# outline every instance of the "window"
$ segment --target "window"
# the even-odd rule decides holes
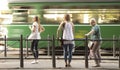
[[[120,25],[120,9],[36,9],[29,7],[14,7],[16,8],[11,8],[13,9],[9,10],[0,11],[0,22],[8,24],[9,23],[21,23],[25,24],[32,23],[32,18],[37,15],[38,16],[40,17],[42,23],[45,24],[56,24],[60,23],[63,19],[63,18],[66,13],[70,14],[71,18],[71,21],[73,21],[75,25],[76,24],[87,24],[89,23],[89,19],[93,17],[96,18],[97,22],[100,24],[115,24],[119,23]]]
[[[63,20],[64,13],[65,15],[66,13],[70,14],[72,21],[76,24],[84,24],[89,23],[89,19],[94,17],[95,18],[96,18],[99,24],[101,23],[105,24],[106,23],[119,23],[120,21],[120,10],[118,9],[44,9],[44,13],[43,16],[45,20],[45,21],[50,22],[54,22],[52,21],[56,22],[57,21],[58,22]]]
[[[0,10],[0,23],[3,24],[10,24],[12,21],[12,11],[10,10]]]

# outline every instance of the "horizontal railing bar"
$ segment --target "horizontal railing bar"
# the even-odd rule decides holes
[[[105,38],[97,40],[93,40],[88,38],[89,41],[120,41],[120,39],[117,39]],[[5,41],[3,40],[10,41],[20,41],[20,38],[16,37],[18,38],[5,38],[7,39],[3,38],[0,38],[0,41]],[[85,38],[76,38],[72,40],[70,41],[85,41]],[[37,39],[35,40],[44,41],[52,41],[52,39]],[[55,39],[60,41],[62,40],[63,41],[68,41],[70,40],[60,39]],[[35,39],[24,39],[26,38],[22,39],[24,40],[27,41],[25,40],[29,41],[33,40]]]
[[[106,38],[102,39],[94,40],[88,38],[89,41],[120,41],[120,39],[114,39]],[[85,38],[76,38],[72,40],[59,39],[56,40],[63,41],[85,41]]]
[[[20,38],[16,37],[18,38],[5,38],[7,39],[3,38],[0,38],[0,41],[5,41],[3,40],[10,41],[20,41]]]
[[[10,58],[10,57],[7,57],[7,58],[6,57],[5,58],[3,57],[3,58],[0,58],[0,61],[1,59],[21,59],[19,57],[12,57]],[[119,58],[102,58],[100,60],[118,60]],[[72,58],[74,60],[75,59],[75,60],[78,59],[78,60],[85,60],[85,58],[75,58],[76,57]],[[24,57],[24,59],[35,59],[31,57]],[[38,59],[52,59],[52,57],[49,57],[49,58],[38,58]],[[56,58],[56,59],[64,59],[64,58]],[[88,59],[88,60],[94,60],[94,59]],[[99,59],[98,60],[99,60]]]
[[[36,39],[35,40],[42,41],[52,41],[52,39]],[[23,39],[23,40],[28,41],[34,40],[35,39]]]
[[[120,41],[120,39],[113,39],[106,38],[97,40],[88,39],[88,40],[93,41]]]

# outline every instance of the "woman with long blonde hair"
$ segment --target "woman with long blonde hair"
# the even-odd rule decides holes
[[[39,16],[35,16],[33,19],[34,22],[33,22],[32,26],[29,27],[31,31],[30,37],[29,35],[28,39],[32,39],[31,46],[31,50],[35,59],[35,60],[30,63],[34,64],[39,62],[37,61],[39,53],[38,52],[38,43],[39,39],[41,39],[40,33],[44,31],[45,30],[43,26],[41,24],[40,26],[40,21],[38,17]]]

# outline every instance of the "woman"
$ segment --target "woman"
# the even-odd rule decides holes
[[[30,63],[34,64],[39,62],[37,61],[39,53],[38,52],[38,42],[40,38],[41,40],[40,33],[43,32],[45,30],[43,26],[40,25],[40,22],[38,17],[36,15],[33,19],[34,22],[33,22],[32,26],[29,27],[31,31],[31,33],[29,37],[27,38],[32,40],[31,45],[31,50],[35,59],[35,60]]]
[[[99,25],[97,25],[97,23],[95,19],[93,17],[90,21],[90,24],[92,27],[91,31],[86,34],[86,36],[87,36],[91,35],[91,39],[93,43],[92,44],[89,48],[90,48],[90,52],[89,56],[92,57],[90,56],[94,57],[94,58],[96,65],[93,67],[100,67],[101,57],[99,50],[100,48],[101,40],[100,42],[101,37],[101,33]]]
[[[57,33],[57,39],[59,36],[60,30],[63,30],[63,35],[62,36],[63,40],[67,40],[68,41],[64,41],[63,44],[64,57],[65,63],[66,68],[67,67],[71,66],[70,63],[71,63],[72,55],[72,51],[74,44],[73,43],[75,42],[71,41],[75,38],[74,37],[73,33],[74,25],[70,20],[70,15],[68,14],[67,13],[64,17],[64,21],[62,22],[61,23],[58,28]],[[68,55],[68,59],[67,61],[67,57]]]

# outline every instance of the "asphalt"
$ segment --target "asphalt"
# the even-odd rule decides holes
[[[89,63],[88,65],[90,66],[87,68],[85,68],[85,61],[86,60],[80,59],[85,57],[83,56],[73,56],[73,59],[71,63],[71,67],[65,67],[64,60],[63,61],[63,56],[56,56],[56,67],[54,68],[53,69],[51,56],[44,55],[43,57],[43,55],[39,56],[39,63],[37,64],[32,64],[30,63],[34,60],[33,59],[32,60],[33,56],[28,56],[28,57],[24,59],[24,64],[23,66],[25,67],[21,68],[20,65],[20,61],[19,59],[5,59],[12,56],[10,55],[6,56],[8,57],[2,57],[0,60],[0,70],[120,70],[119,67],[119,61],[117,60],[102,60],[101,65],[101,67],[92,67],[95,65],[94,60],[90,60],[88,61]],[[110,58],[114,59],[112,58],[116,58],[118,57],[108,56],[102,56],[102,58]],[[19,57],[18,54],[16,57]],[[15,54],[14,57],[15,58]]]
[[[7,51],[7,55],[5,58],[4,53],[5,52],[0,52],[0,70],[120,70],[119,66],[119,62],[118,58],[119,59],[117,55],[116,57],[110,56],[102,56],[102,58],[101,67],[92,67],[95,65],[94,60],[88,60],[88,68],[85,67],[85,63],[84,56],[78,55],[77,56],[73,55],[73,58],[71,63],[71,67],[65,67],[64,58],[63,60],[63,55],[56,55],[56,67],[54,68],[53,69],[52,56],[44,55],[39,55],[39,61],[38,59],[39,63],[37,64],[31,64],[32,60],[33,62],[33,57],[32,55],[28,55],[28,57],[25,56],[27,55],[24,55],[24,64],[22,69],[20,65],[20,61],[19,57],[20,59],[19,51]],[[25,54],[27,53],[23,53]]]

